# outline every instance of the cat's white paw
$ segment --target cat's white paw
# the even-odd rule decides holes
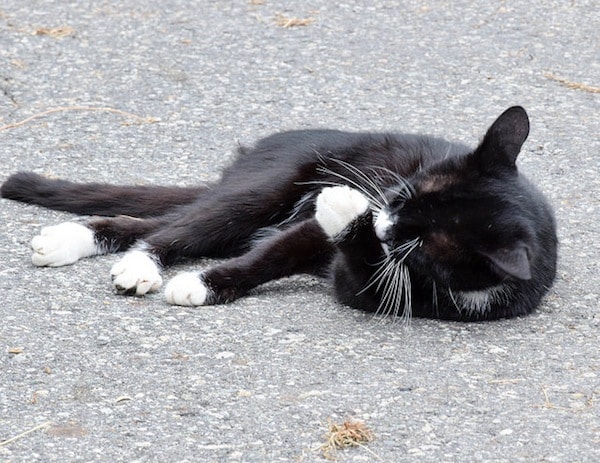
[[[118,293],[125,294],[134,294],[139,296],[158,290],[162,284],[162,279],[160,275],[158,266],[148,254],[142,251],[136,250],[128,252],[120,261],[113,265],[111,272],[113,284]]]
[[[54,267],[68,265],[73,263],[82,258],[98,254],[99,250],[94,238],[94,232],[85,226],[77,223],[70,222],[66,222],[61,224],[42,228],[39,235],[35,236],[30,243],[33,250],[32,259],[33,264],[37,266],[50,266]]]
[[[206,303],[209,290],[202,280],[200,274],[193,272],[184,272],[177,275],[168,282],[165,289],[165,297],[167,302],[172,305],[189,306],[196,306],[205,305]]]
[[[325,187],[316,199],[316,212],[315,216],[317,221],[329,237],[334,237],[343,231],[353,221],[360,216],[367,212],[369,205],[368,199],[360,192],[347,186]]]

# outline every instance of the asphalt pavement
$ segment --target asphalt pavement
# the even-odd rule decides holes
[[[282,129],[320,127],[356,130],[398,130],[433,134],[475,145],[493,119],[509,106],[522,105],[530,112],[531,132],[518,164],[548,196],[556,209],[561,247],[557,282],[535,315],[492,323],[466,324],[414,319],[408,327],[380,320],[336,304],[326,283],[306,276],[270,283],[231,305],[193,309],[167,306],[159,293],[143,298],[118,297],[110,288],[109,269],[119,256],[98,257],[58,269],[36,268],[30,263],[29,240],[44,226],[72,219],[71,215],[0,200],[0,462],[326,462],[320,448],[327,440],[328,424],[360,419],[376,436],[371,443],[335,453],[340,462],[600,462],[600,322],[599,318],[600,206],[600,12],[595,1],[366,1],[334,2],[134,0],[120,2],[0,0],[0,182],[19,169],[81,181],[189,185],[216,179],[238,145]],[[211,262],[198,262],[167,271],[166,279],[182,269],[205,268]]]

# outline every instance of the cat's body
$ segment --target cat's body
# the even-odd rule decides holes
[[[160,268],[185,257],[231,258],[201,274],[185,273],[172,278],[165,290],[167,301],[178,305],[200,305],[230,302],[264,282],[298,273],[332,275],[338,300],[351,306],[392,316],[417,316],[462,320],[485,320],[531,313],[552,284],[555,275],[557,242],[552,210],[541,194],[516,171],[515,160],[530,128],[525,110],[514,106],[501,115],[491,127],[477,149],[431,137],[399,134],[350,133],[327,130],[285,132],[262,139],[252,148],[242,148],[236,161],[214,185],[195,188],[142,187],[81,184],[48,179],[29,173],[14,174],[1,187],[3,197],[79,214],[117,216],[95,219],[84,225],[68,223],[46,228],[32,241],[34,265],[56,266],[69,264],[86,256],[129,250],[110,272],[117,292],[142,295],[161,286]]]

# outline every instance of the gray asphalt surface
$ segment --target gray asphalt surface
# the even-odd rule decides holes
[[[78,180],[188,185],[217,178],[238,143],[247,143],[276,130],[310,127],[425,132],[475,144],[489,124],[509,105],[525,105],[533,127],[518,164],[548,195],[556,208],[561,243],[558,281],[538,312],[528,318],[480,324],[460,324],[416,319],[406,328],[336,305],[326,284],[307,276],[276,282],[231,305],[196,309],[166,306],[159,294],[140,299],[113,295],[107,273],[118,256],[90,259],[65,268],[39,270],[30,263],[29,241],[42,226],[72,219],[69,215],[2,200],[0,207],[0,462],[319,462],[328,420],[339,423],[349,418],[363,420],[377,438],[368,445],[337,453],[341,462],[591,462],[600,461],[599,203],[600,12],[595,1],[425,2],[356,1],[344,3],[310,0],[291,7],[282,1],[128,1],[118,2],[0,0],[0,182],[17,169]],[[315,19],[305,26],[281,27],[278,17]],[[154,123],[117,113],[113,109],[153,119]],[[210,262],[182,267],[201,268]]]

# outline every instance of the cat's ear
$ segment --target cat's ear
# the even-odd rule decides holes
[[[492,175],[510,172],[516,172],[516,160],[521,148],[529,133],[529,120],[526,112],[521,106],[515,106],[508,109],[499,116],[495,122],[491,125],[479,146],[473,155],[482,173]]]
[[[516,278],[523,280],[527,280],[531,279],[531,272],[528,249],[524,244],[518,243],[513,247],[503,248],[487,253],[481,253],[484,255],[503,271]]]

